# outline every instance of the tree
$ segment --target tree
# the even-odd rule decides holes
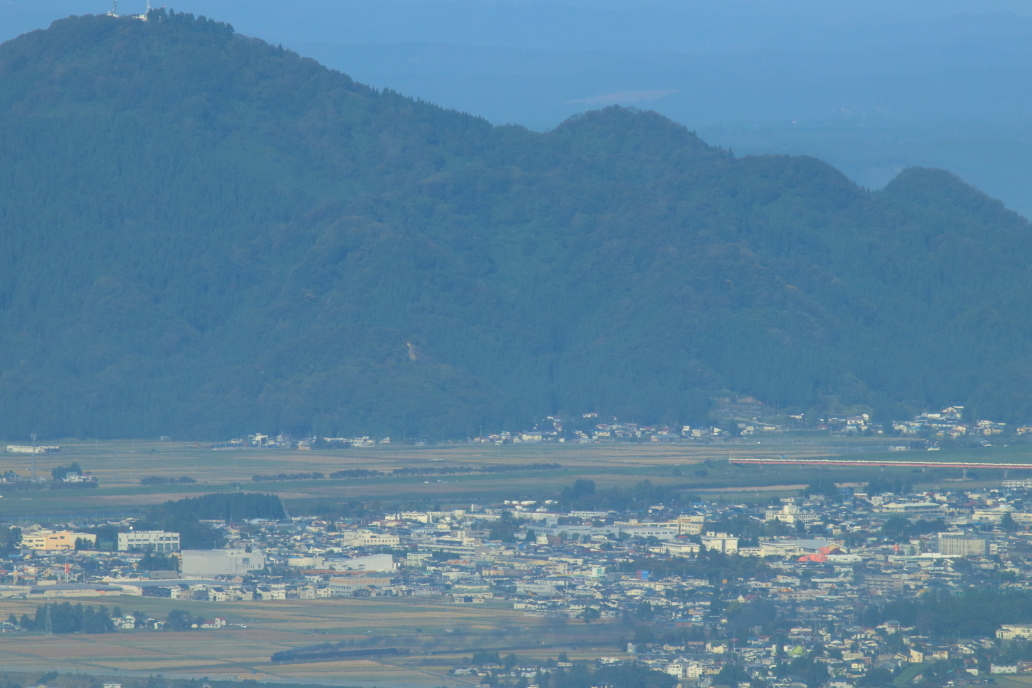
[[[577,479],[572,486],[564,487],[559,497],[559,501],[568,509],[576,505],[586,507],[592,503],[596,491],[596,487],[594,481],[587,479]]]
[[[720,671],[713,681],[714,685],[724,686],[728,686],[732,688],[737,688],[740,682],[751,682],[751,676],[740,661],[736,660],[732,660],[724,663]]]
[[[69,475],[82,475],[83,471],[76,462],[72,462],[69,466],[57,466],[51,470],[53,481],[62,481]]]
[[[601,613],[597,608],[591,607],[586,607],[578,616],[578,618],[582,619],[586,625],[597,620],[601,617]]]
[[[489,532],[488,539],[493,540],[498,540],[504,542],[512,542],[516,539],[515,535],[522,527],[525,521],[521,519],[513,519],[509,511],[505,511],[500,518],[493,522]]]
[[[179,558],[173,555],[162,555],[151,552],[147,552],[141,560],[137,564],[137,568],[142,571],[177,571],[179,568]]]
[[[168,613],[165,624],[165,630],[182,631],[189,630],[192,622],[188,613],[177,609],[173,609]]]
[[[825,477],[811,481],[802,492],[804,496],[821,495],[833,501],[838,501],[840,497],[837,485],[832,478]]]
[[[789,665],[789,674],[798,680],[804,683],[810,688],[816,688],[820,685],[828,680],[829,676],[827,666],[823,663],[815,661],[813,653],[808,654],[794,659]]]
[[[869,670],[857,680],[856,685],[859,688],[887,688],[893,685],[894,677],[891,671],[882,667],[877,667]]]

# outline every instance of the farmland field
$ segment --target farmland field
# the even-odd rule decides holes
[[[615,652],[620,629],[614,624],[559,623],[526,616],[502,605],[457,606],[443,601],[414,598],[365,600],[341,599],[216,603],[132,597],[109,597],[101,599],[82,598],[71,603],[119,605],[123,613],[138,610],[162,619],[174,608],[210,618],[221,616],[237,627],[205,631],[123,631],[107,634],[42,637],[38,635],[6,634],[0,638],[0,666],[12,671],[33,667],[113,673],[136,672],[228,678],[297,679],[333,678],[335,683],[410,686],[469,685],[469,679],[447,675],[447,670],[472,649],[503,648],[528,656],[555,656],[562,650],[573,656]],[[274,651],[342,639],[358,641],[358,647],[400,647],[412,650],[412,654],[344,661],[273,665],[269,658]],[[0,614],[34,614],[38,600],[0,600]]]
[[[578,478],[590,478],[602,489],[645,480],[702,495],[727,493],[753,499],[793,493],[817,475],[828,475],[840,482],[863,480],[874,471],[888,475],[905,474],[921,485],[949,485],[963,477],[959,469],[935,468],[930,469],[785,466],[729,466],[725,459],[752,457],[895,459],[908,455],[885,451],[886,440],[825,440],[805,443],[788,441],[742,442],[694,445],[634,444],[594,445],[517,445],[495,446],[443,445],[424,447],[387,446],[322,452],[269,449],[214,451],[204,444],[129,441],[107,442],[62,441],[63,452],[37,456],[37,474],[46,476],[53,467],[75,461],[99,478],[100,489],[6,492],[0,500],[0,518],[32,519],[78,515],[130,515],[155,503],[218,491],[242,489],[278,493],[289,507],[320,501],[362,500],[458,504],[495,499],[549,497]],[[508,470],[438,475],[393,475],[356,479],[253,481],[251,476],[319,472],[328,475],[335,471],[359,468],[388,472],[405,468],[455,468],[473,470],[483,466],[504,467],[555,462],[562,467],[554,470]],[[1032,458],[1029,445],[912,453],[908,456],[948,461],[1023,462]],[[0,453],[3,469],[28,474],[31,456]],[[190,476],[196,483],[141,486],[141,478],[176,478]],[[999,482],[1002,470],[988,469],[968,476],[976,481]]]

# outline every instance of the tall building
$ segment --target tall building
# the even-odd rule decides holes
[[[989,554],[989,544],[986,538],[960,533],[939,533],[937,540],[939,553],[946,556],[958,557],[971,556],[983,556]]]

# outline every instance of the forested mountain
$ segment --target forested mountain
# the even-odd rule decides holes
[[[977,415],[1012,421],[1032,418],[1032,269],[1032,232],[1026,221],[944,171],[908,169],[880,193],[867,192],[816,159],[775,156],[737,158],[654,113],[612,108],[575,118],[545,134],[507,127],[365,86],[280,48],[237,35],[228,25],[160,10],[140,19],[97,16],[70,18],[0,45],[0,434],[221,437],[259,428],[326,434],[377,433],[436,439],[510,427],[550,414],[595,410],[630,420],[677,423],[701,421],[713,392],[727,389],[800,410],[866,403],[884,417],[920,408],[965,402]]]

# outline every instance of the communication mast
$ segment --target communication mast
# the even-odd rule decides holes
[[[32,482],[35,483],[36,481],[36,459],[37,447],[36,449],[37,434],[32,432],[31,437],[33,443],[32,448]]]

